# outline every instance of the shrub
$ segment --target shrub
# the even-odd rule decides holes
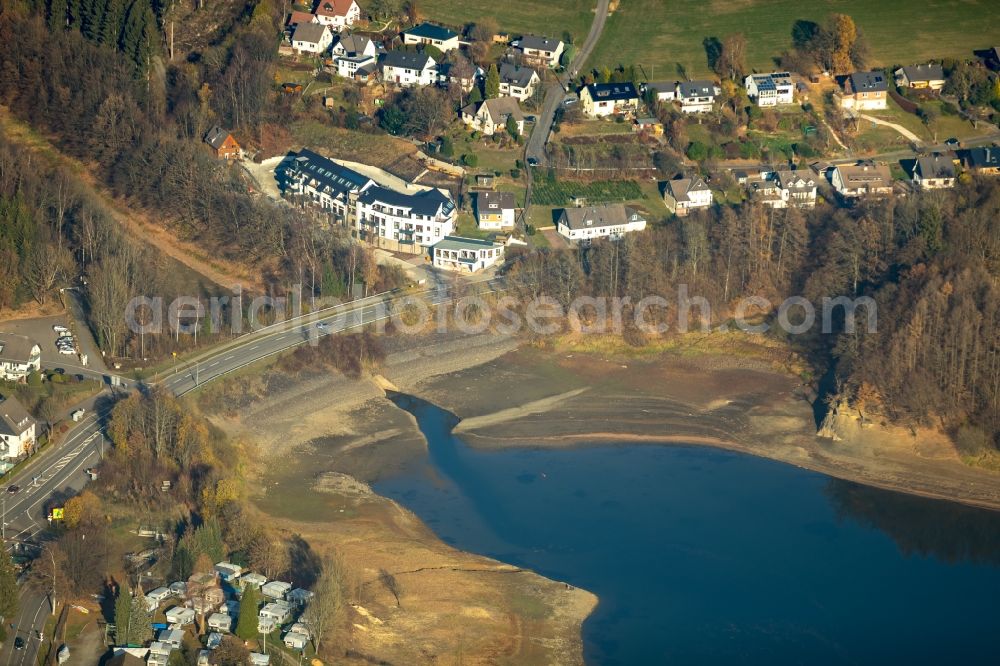
[[[708,156],[708,148],[702,142],[694,141],[689,144],[686,153],[688,158],[694,161],[704,161]]]
[[[985,431],[975,426],[969,425],[964,425],[959,428],[955,436],[955,444],[960,454],[973,457],[978,457],[984,453],[990,445],[989,438]]]
[[[38,372],[33,370],[28,374],[27,379],[27,384],[32,387],[37,387],[41,386],[42,382],[42,377]]]
[[[519,168],[515,168],[510,170],[510,174],[511,178],[515,179],[519,179],[521,175],[520,169]]]
[[[477,166],[479,161],[478,156],[472,153],[469,153],[462,156],[462,161],[466,166],[473,167]]]

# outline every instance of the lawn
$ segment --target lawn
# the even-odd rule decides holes
[[[590,28],[596,3],[591,0],[550,0],[546,2],[535,0],[510,0],[500,3],[489,0],[421,0],[420,5],[421,14],[429,20],[440,22],[455,27],[461,27],[468,23],[473,23],[484,17],[493,17],[501,30],[515,36],[525,33],[562,38],[563,31],[568,31],[575,42],[582,42]]]
[[[678,76],[678,66],[691,76],[710,74],[702,42],[707,37],[722,38],[741,31],[748,37],[747,66],[760,70],[770,70],[774,65],[772,59],[791,46],[791,26],[799,19],[822,21],[831,11],[850,14],[869,40],[873,65],[909,64],[942,57],[972,58],[974,49],[988,48],[1000,42],[1000,21],[995,20],[996,4],[993,0],[923,0],[919,2],[882,2],[866,0],[714,0],[700,1],[622,0],[620,8],[611,16],[589,66],[641,65],[650,80],[668,79]]]
[[[631,181],[596,181],[588,183],[555,180],[551,181],[540,178],[535,181],[531,203],[541,206],[562,206],[569,205],[574,197],[584,197],[588,203],[600,203],[635,200],[643,198],[643,193],[638,183]]]

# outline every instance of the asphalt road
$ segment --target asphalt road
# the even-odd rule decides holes
[[[538,166],[544,166],[546,162],[545,148],[550,136],[555,114],[565,98],[568,82],[574,78],[588,58],[596,45],[604,28],[608,14],[609,0],[598,0],[593,21],[587,36],[564,75],[564,79],[550,83],[547,88],[541,111],[525,146],[525,158],[526,166],[536,162]],[[526,223],[528,212],[530,207],[533,187],[533,169],[530,165],[526,169],[526,191],[522,222]]]

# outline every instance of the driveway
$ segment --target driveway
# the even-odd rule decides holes
[[[894,130],[909,140],[919,144],[923,144],[923,139],[922,139],[906,128],[901,125],[883,120],[867,114],[858,114],[862,119],[867,120],[877,125],[888,127]]]

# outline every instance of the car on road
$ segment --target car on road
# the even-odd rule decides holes
[[[25,648],[26,644],[25,640],[19,636],[14,639],[14,648],[17,650],[22,650]]]
[[[528,159],[527,157],[527,165],[533,167],[538,165],[538,161],[537,159],[533,157],[529,157]]]
[[[944,142],[945,145],[951,147],[958,147],[961,145],[960,141],[956,138],[953,137],[948,139]]]
[[[7,492],[13,494],[19,492],[20,488],[21,487],[15,484],[11,485],[7,488]]]
[[[320,321],[316,324],[316,328],[320,330],[325,330],[329,328],[329,323]]]
[[[567,96],[562,102],[564,106],[569,106],[578,103],[579,99],[575,97],[571,96]]]

